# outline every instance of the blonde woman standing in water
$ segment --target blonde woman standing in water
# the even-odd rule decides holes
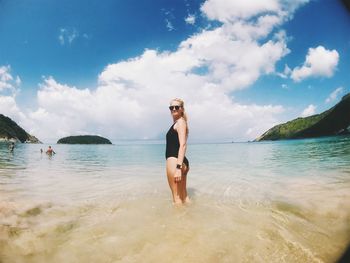
[[[186,152],[187,144],[188,131],[187,118],[184,107],[184,101],[180,99],[176,98],[176,99],[171,100],[169,108],[173,119],[173,124],[170,128],[166,135],[166,168],[168,181],[172,194],[174,203],[177,204],[186,203],[190,201],[187,195],[186,183],[187,179],[187,174],[189,170],[189,164],[188,160],[185,156]]]

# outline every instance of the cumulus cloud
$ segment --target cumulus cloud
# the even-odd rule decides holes
[[[92,130],[113,138],[163,138],[170,118],[167,108],[168,101],[174,97],[183,97],[188,104],[187,110],[191,119],[191,137],[212,139],[219,138],[252,139],[277,122],[276,116],[285,110],[279,105],[243,105],[230,99],[230,91],[246,88],[257,80],[261,74],[266,74],[274,70],[274,63],[280,59],[287,51],[283,37],[274,41],[270,40],[260,45],[256,42],[244,39],[231,41],[227,28],[219,28],[211,31],[204,31],[182,42],[176,52],[160,52],[153,50],[146,50],[141,56],[109,65],[99,75],[97,88],[93,90],[82,90],[57,83],[53,78],[45,79],[38,94],[40,110],[32,114],[43,123],[48,119],[48,125],[55,123],[64,123],[56,133],[62,135]],[[210,132],[203,133],[208,124],[205,119],[210,120],[211,126]],[[196,68],[207,68],[206,74],[198,74]],[[233,55],[227,57],[227,52]],[[51,134],[55,134],[54,128]]]
[[[79,33],[77,29],[73,28],[60,28],[59,31],[58,40],[61,45],[72,44],[73,41],[79,37]]]
[[[276,74],[274,65],[290,52],[286,44],[286,33],[277,28],[289,18],[296,6],[295,2],[289,6],[276,1],[230,1],[208,0],[203,5],[201,9],[204,15],[210,19],[223,22],[215,28],[204,30],[182,41],[174,52],[166,51],[146,50],[139,56],[107,65],[98,76],[98,85],[90,89],[82,89],[57,82],[53,76],[44,79],[37,94],[38,108],[27,114],[34,134],[42,140],[56,140],[60,137],[73,134],[96,133],[106,136],[111,139],[152,138],[163,138],[168,127],[172,122],[167,106],[170,98],[179,97],[184,98],[190,121],[191,139],[219,139],[226,138],[238,140],[253,139],[272,126],[279,122],[278,117],[285,109],[280,105],[267,105],[243,104],[233,98],[234,91],[247,88],[263,75]]]
[[[190,120],[191,139],[207,139],[230,138],[241,139],[254,138],[271,125],[277,122],[276,116],[285,110],[279,105],[245,105],[232,101],[227,95],[215,91],[216,86],[205,86],[201,87],[200,80],[193,76],[188,85],[185,74],[182,79],[177,77],[178,82],[171,84],[171,80],[162,79],[157,82],[150,81],[151,86],[141,85],[136,78],[134,83],[126,82],[123,78],[109,79],[110,70],[116,71],[113,64],[100,75],[100,85],[94,90],[80,89],[59,83],[51,77],[44,80],[38,93],[38,100],[39,108],[28,115],[29,119],[35,124],[31,132],[41,138],[48,139],[53,141],[60,137],[75,134],[97,133],[113,139],[148,138],[163,138],[166,131],[171,122],[171,117],[167,107],[170,99],[176,97],[183,97],[186,103],[186,107]],[[207,128],[210,119],[210,132],[203,133]],[[191,83],[196,85],[196,89],[191,89]],[[128,63],[134,63],[131,67],[135,65],[135,60]]]
[[[315,111],[317,107],[312,104],[311,104],[306,108],[305,108],[301,114],[301,117],[307,117],[315,114]]]
[[[88,89],[79,89],[73,86],[58,83],[54,78],[50,77],[43,80],[38,93],[38,110],[31,113],[31,118],[36,120],[39,124],[34,133],[47,138],[47,134],[53,134],[58,137],[73,134],[83,134],[92,133],[107,134],[114,137],[121,138],[125,138],[127,134],[132,138],[136,138],[136,133],[133,133],[133,129],[137,130],[142,128],[141,114],[139,113],[144,110],[138,108],[138,104],[125,96],[122,92],[123,86],[102,86],[92,91]],[[44,132],[41,128],[45,127]]]
[[[0,95],[0,114],[7,116],[16,120],[24,120],[25,118],[25,116],[19,108],[17,104],[14,96],[6,96]]]
[[[280,8],[279,2],[276,0],[267,0],[263,1],[257,0],[240,0],[236,1],[214,0],[208,0],[202,5],[201,10],[206,14],[209,19],[213,20],[217,20],[223,22],[233,22],[239,19],[245,19],[249,18],[258,14],[270,12],[279,12]]]
[[[11,118],[15,118],[16,119],[21,120],[25,119],[25,115],[21,111],[17,105],[16,100],[16,95],[18,94],[21,81],[19,76],[14,77],[11,73],[11,68],[8,64],[7,66],[0,66],[0,113],[5,115]]]
[[[7,66],[0,66],[0,94],[4,94],[6,92],[12,94],[10,95],[15,95],[18,91],[19,87],[21,83],[19,76],[13,77],[11,73],[11,68],[8,64]]]
[[[306,78],[315,76],[328,77],[333,76],[335,70],[338,64],[339,58],[339,53],[335,50],[326,50],[323,46],[319,46],[315,48],[309,48],[305,61],[301,67],[294,68],[291,74],[291,78],[295,81],[298,82]]]
[[[185,19],[185,21],[187,24],[194,25],[196,21],[196,16],[192,14],[189,14]]]
[[[326,103],[330,103],[335,101],[338,97],[339,95],[343,93],[344,89],[343,87],[339,87],[333,91],[325,101]]]

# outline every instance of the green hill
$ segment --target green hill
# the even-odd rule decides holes
[[[71,136],[62,138],[57,141],[58,144],[113,144],[107,139],[99,136],[93,135],[79,135],[77,136]]]
[[[34,143],[41,143],[37,138],[27,133],[24,129],[17,125],[17,123],[12,120],[8,117],[7,117],[2,114],[0,114],[0,140],[14,140],[19,141],[23,143],[25,142]]]
[[[304,138],[310,138],[343,134],[349,134],[350,124],[350,93],[345,95],[340,102],[330,109],[320,114],[315,115],[304,118],[298,118],[293,120],[286,123],[277,125],[270,129],[254,141],[271,140],[291,139]]]

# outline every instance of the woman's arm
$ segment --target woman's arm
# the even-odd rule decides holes
[[[183,119],[179,119],[177,123],[177,127],[176,128],[178,135],[180,147],[179,147],[177,163],[178,164],[182,165],[185,156],[187,145],[187,140],[186,129],[187,124],[185,120]]]

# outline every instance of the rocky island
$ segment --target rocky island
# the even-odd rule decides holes
[[[11,119],[9,117],[5,116],[2,114],[0,114],[0,141],[11,141],[25,143],[42,143],[34,136],[29,134],[15,122]]]
[[[277,125],[267,131],[255,140],[256,141],[289,139],[312,138],[345,134],[350,134],[350,93],[349,93],[343,97],[340,102],[333,107],[322,113],[307,117],[295,119],[286,123]]]
[[[70,136],[62,138],[57,141],[58,144],[112,144],[109,139],[100,136],[94,135],[79,135],[77,136]]]

